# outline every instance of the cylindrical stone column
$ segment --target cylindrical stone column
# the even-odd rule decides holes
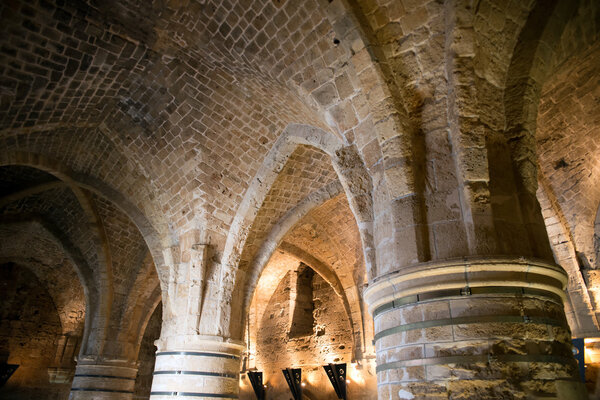
[[[578,376],[577,365],[572,353],[571,337],[563,309],[564,289],[568,277],[561,267],[542,262],[522,259],[462,259],[457,261],[422,264],[376,278],[365,291],[365,299],[374,318],[377,361],[378,399],[433,399],[437,398],[494,399],[585,399],[585,390]]]
[[[240,357],[244,347],[242,343],[234,342],[219,337],[207,336],[182,336],[176,338],[160,339],[156,341],[157,349],[155,367],[151,392],[150,400],[171,400],[180,399],[184,396],[200,399],[237,399],[239,395],[239,383]]]
[[[120,400],[128,400],[132,399],[137,372],[137,368],[133,365],[123,365],[123,362],[111,362],[93,363],[80,360],[77,364],[69,398],[71,400],[103,400],[107,399]]]

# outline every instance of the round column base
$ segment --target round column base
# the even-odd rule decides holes
[[[123,366],[123,363],[116,362],[112,363],[108,362],[100,364],[95,364],[89,363],[80,360],[76,368],[69,399],[72,400],[102,400],[106,399],[123,400],[129,400],[133,397],[137,368],[132,366]]]
[[[215,337],[201,336],[183,336],[156,341],[157,347],[156,360],[150,400],[170,400],[179,399],[183,396],[198,399],[237,399],[239,395],[239,385],[240,355],[244,347],[241,343],[236,343]]]
[[[535,261],[522,260],[478,259],[420,265],[378,278],[365,290],[365,297],[374,318],[377,361],[378,399],[422,399],[447,398],[490,399],[584,399],[586,395],[572,352],[571,337],[564,313],[563,290],[567,277],[560,267]]]

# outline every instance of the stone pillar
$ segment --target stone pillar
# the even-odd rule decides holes
[[[163,297],[163,322],[160,339],[155,342],[157,349],[150,400],[172,400],[184,398],[205,399],[237,399],[239,392],[239,374],[241,366],[241,355],[245,344],[213,334],[222,331],[221,327],[227,324],[218,319],[219,307],[227,307],[227,303],[215,304],[215,295],[205,299],[204,287],[207,258],[207,245],[198,243],[197,232],[182,236],[180,245],[171,247],[165,251],[165,258],[172,267],[167,293]]]
[[[62,335],[57,342],[57,348],[53,366],[48,368],[49,382],[55,384],[63,384],[70,383],[73,378],[75,367],[75,354],[78,343],[81,338],[75,335]]]
[[[239,378],[241,353],[244,348],[243,344],[214,336],[187,335],[156,340],[157,349],[155,367],[150,400],[170,400],[181,399],[181,396],[203,399],[213,398],[228,399],[237,399],[239,394]]]
[[[365,291],[365,299],[374,318],[379,399],[427,399],[444,398],[493,399],[526,399],[533,398],[556,399],[582,399],[586,397],[572,353],[571,338],[563,307],[567,277],[562,268],[548,263],[520,258],[480,258],[424,263],[381,276],[373,280]]]
[[[120,361],[103,360],[99,361],[80,359],[76,368],[69,399],[72,400],[99,400],[103,399],[120,400],[128,400],[133,398],[135,381],[137,373],[137,365]]]

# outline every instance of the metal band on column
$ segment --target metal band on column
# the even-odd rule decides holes
[[[425,299],[427,293],[447,292],[447,296],[470,295],[475,289],[492,287],[509,294],[511,288],[517,292],[524,289],[530,290],[532,295],[541,294],[547,297],[565,299],[564,291],[568,278],[564,270],[559,266],[543,262],[524,259],[479,259],[464,259],[433,263],[427,263],[405,268],[400,271],[377,277],[365,290],[364,295],[372,314],[401,299],[409,299],[413,297],[421,296]]]
[[[567,276],[561,267],[543,262],[524,259],[479,258],[420,264],[378,277],[370,283],[364,294],[375,324],[376,368],[380,398],[388,398],[387,394],[400,393],[407,398],[427,398],[433,393],[442,396],[451,393],[458,397],[470,396],[481,390],[498,395],[508,392],[524,399],[534,395],[552,399],[582,399],[582,388],[575,374],[576,370],[571,351],[570,333],[564,314],[563,302]]]
[[[72,385],[70,399],[74,400],[95,399],[106,399],[127,400],[132,399],[137,372],[137,368],[129,366],[122,366],[111,364],[88,364],[84,362],[80,362],[77,366]]]
[[[155,400],[169,400],[182,397],[216,399],[237,399],[239,395],[239,383],[240,355],[244,345],[202,337],[202,339],[185,340],[186,345],[172,341],[157,341],[158,347],[150,399]]]

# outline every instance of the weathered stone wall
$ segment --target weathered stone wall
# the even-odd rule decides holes
[[[291,396],[281,370],[285,368],[302,368],[304,389],[311,398],[336,399],[335,393],[322,367],[328,363],[347,363],[348,369],[352,360],[352,337],[348,318],[342,303],[331,286],[316,273],[312,272],[309,287],[297,281],[307,278],[307,266],[299,266],[299,272],[293,270],[287,273],[278,286],[265,309],[263,318],[259,327],[256,348],[255,367],[264,374],[264,380],[267,385],[268,398],[279,399],[286,399]],[[354,398],[369,398],[362,380],[359,384],[352,380],[348,385],[349,397]],[[311,330],[303,335],[293,333],[292,327],[308,321],[312,320]],[[242,389],[241,398],[251,399],[253,395],[248,378],[244,377],[242,381]],[[305,308],[310,305],[310,318],[303,312],[295,312],[298,306]],[[348,377],[352,379],[359,375],[363,379],[360,372]],[[296,292],[297,287],[302,285],[300,294]]]
[[[74,358],[64,367],[71,368],[71,377],[65,382],[54,383],[50,381],[49,368],[62,366],[55,364],[57,351],[62,351],[58,347],[62,331],[59,315],[50,294],[32,272],[21,266],[10,263],[0,265],[0,290],[2,297],[0,316],[0,362],[19,365],[17,370],[5,386],[0,391],[0,398],[17,400],[52,399],[60,400],[67,399],[71,385],[72,373],[75,367]]]

